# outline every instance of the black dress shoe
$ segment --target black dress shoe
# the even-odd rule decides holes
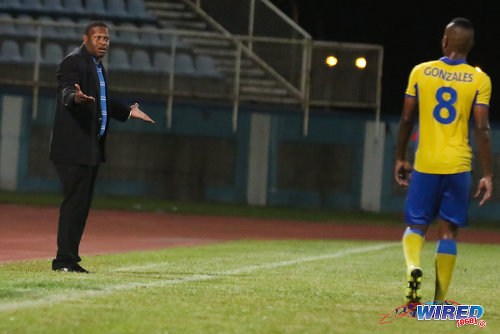
[[[75,263],[75,264],[63,266],[58,268],[53,268],[54,271],[68,272],[85,273],[90,273],[90,272],[80,266],[79,264]]]

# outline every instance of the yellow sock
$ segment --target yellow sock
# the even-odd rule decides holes
[[[404,253],[408,270],[408,272],[411,268],[420,266],[420,255],[424,240],[423,234],[420,230],[416,229],[408,228],[405,232],[402,239]]]
[[[436,278],[435,295],[434,300],[445,300],[447,291],[452,277],[456,260],[457,249],[455,240],[443,240],[439,240],[436,255],[435,261],[436,273]]]

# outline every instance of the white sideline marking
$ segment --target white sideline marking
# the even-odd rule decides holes
[[[69,301],[74,301],[82,298],[95,296],[99,297],[119,291],[137,288],[162,287],[177,284],[215,279],[223,275],[232,275],[264,269],[269,269],[302,263],[343,257],[348,255],[372,251],[376,251],[398,245],[399,247],[400,243],[386,243],[377,245],[351,249],[340,251],[334,253],[300,258],[292,260],[271,263],[259,265],[253,265],[231,270],[220,272],[215,272],[212,274],[197,274],[181,279],[176,279],[156,281],[144,283],[135,282],[115,285],[107,287],[100,287],[100,290],[88,290],[83,292],[71,294],[58,294],[31,300],[26,300],[15,302],[11,302],[0,304],[0,311],[15,311],[20,309],[49,306],[53,304]],[[126,270],[135,271],[142,269],[165,266],[166,262],[161,263],[118,268],[113,271],[117,271],[122,272]]]

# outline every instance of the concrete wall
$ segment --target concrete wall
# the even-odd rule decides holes
[[[166,127],[166,107],[164,101],[139,101],[142,109],[150,114],[157,122],[155,126],[136,120],[130,120],[125,123],[113,122],[107,145],[108,161],[101,166],[96,192],[103,195],[153,196],[172,199],[299,207],[324,208],[381,212],[400,212],[404,209],[405,191],[397,186],[392,178],[398,119],[387,119],[378,126],[373,121],[373,116],[349,113],[311,111],[308,137],[302,136],[303,116],[300,110],[289,110],[254,108],[241,108],[238,120],[238,132],[232,132],[232,106],[188,103],[176,103],[171,128]],[[48,148],[55,103],[54,96],[41,94],[36,117],[32,118],[32,101],[30,93],[0,91],[0,190],[60,192],[60,185],[52,165],[48,160]],[[494,195],[493,201],[481,210],[473,201],[470,212],[472,217],[491,218],[499,216],[500,195]],[[500,132],[494,129],[495,166],[500,166]],[[122,98],[124,103],[136,102]],[[476,180],[479,173],[473,172]]]

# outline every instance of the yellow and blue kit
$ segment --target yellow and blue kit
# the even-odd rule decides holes
[[[406,96],[417,99],[418,104],[419,130],[414,166],[405,211],[405,222],[412,224],[428,224],[438,215],[442,218],[459,226],[467,226],[467,211],[471,181],[470,173],[471,169],[472,150],[469,143],[469,121],[474,104],[488,106],[491,94],[491,82],[489,76],[467,64],[466,59],[454,60],[444,57],[438,60],[422,63],[414,67],[410,74]]]

